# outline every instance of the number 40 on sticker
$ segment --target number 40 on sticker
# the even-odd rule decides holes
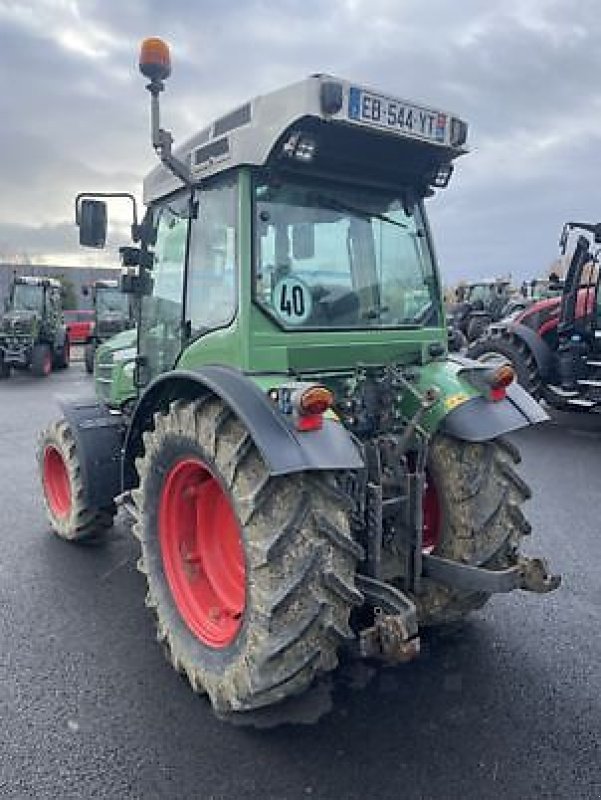
[[[301,280],[292,276],[279,280],[274,289],[272,296],[272,305],[278,316],[285,322],[295,325],[300,325],[308,319],[312,310],[312,299],[309,287]]]

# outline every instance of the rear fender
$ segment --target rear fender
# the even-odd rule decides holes
[[[452,354],[444,361],[434,361],[421,368],[414,388],[420,393],[433,386],[438,390],[438,400],[423,416],[419,424],[431,435],[438,432],[468,441],[477,442],[490,440],[504,434],[548,419],[546,414],[535,400],[516,383],[510,385],[503,400],[492,402],[482,391],[476,373],[490,368],[476,361]],[[418,410],[418,399],[407,396],[403,405],[405,415],[410,416]]]
[[[142,434],[150,425],[153,413],[159,409],[167,409],[172,401],[178,399],[193,400],[208,392],[220,397],[245,424],[272,475],[281,475],[304,471],[362,469],[364,462],[358,446],[349,432],[336,420],[324,419],[323,429],[301,434],[294,429],[287,418],[277,410],[266,394],[247,376],[234,368],[222,366],[204,366],[195,371],[176,370],[162,375],[149,385],[136,406],[126,439],[123,462],[123,490],[129,490],[138,483],[133,462],[141,449]]]
[[[125,426],[121,415],[113,413],[94,399],[61,403],[61,408],[73,434],[80,466],[86,504],[92,508],[102,508],[110,505],[120,492],[121,482],[121,460]]]

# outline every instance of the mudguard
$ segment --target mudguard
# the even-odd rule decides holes
[[[364,464],[359,448],[351,434],[337,420],[325,419],[322,429],[305,433],[296,431],[287,418],[276,409],[265,393],[248,377],[232,367],[207,365],[194,371],[174,370],[160,376],[149,385],[136,406],[125,443],[123,463],[123,491],[132,488],[136,480],[132,462],[139,450],[142,433],[156,408],[166,408],[171,401],[180,398],[192,400],[208,390],[223,399],[238,417],[244,422],[272,475],[281,475],[304,471],[360,469]]]
[[[448,413],[442,420],[439,428],[440,432],[466,441],[477,442],[487,441],[506,433],[547,420],[548,416],[538,403],[518,384],[514,383],[507,388],[505,399],[494,403],[482,396],[475,396],[469,399]]]
[[[552,372],[553,358],[553,352],[542,338],[538,334],[538,333],[522,323],[513,322],[507,326],[507,331],[514,336],[524,342],[529,349],[536,363],[539,374],[544,381],[548,380]]]
[[[121,415],[112,413],[95,399],[59,403],[73,434],[79,459],[86,503],[90,508],[101,508],[110,505],[121,490],[121,456],[125,429]]]

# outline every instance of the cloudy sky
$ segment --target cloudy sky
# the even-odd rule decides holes
[[[451,185],[430,202],[430,215],[445,280],[512,273],[515,278],[544,272],[556,254],[560,227],[566,219],[598,220],[601,216],[598,170],[601,140],[601,7],[598,0],[461,0],[281,0],[271,3],[258,0],[168,0],[0,0],[0,161],[2,180],[0,199],[0,261],[25,256],[52,263],[96,263],[99,255],[78,249],[73,221],[73,197],[80,190],[127,190],[140,194],[141,178],[155,164],[148,133],[148,97],[137,69],[138,43],[146,35],[161,35],[172,44],[173,72],[163,104],[164,122],[180,141],[239,102],[314,72],[328,72],[456,112],[469,121],[471,153],[459,161]]]

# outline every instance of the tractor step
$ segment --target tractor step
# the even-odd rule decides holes
[[[547,388],[562,398],[573,398],[578,396],[579,394],[578,390],[571,390],[565,389],[559,386],[549,384]]]
[[[571,398],[567,400],[568,404],[580,407],[587,408],[591,408],[597,405],[595,401],[580,397],[575,398]]]
[[[596,368],[601,368],[601,361],[598,360],[588,359],[586,361],[587,366],[588,366]]]
[[[601,380],[592,379],[580,379],[577,381],[578,385],[582,386],[598,388],[601,388]]]

